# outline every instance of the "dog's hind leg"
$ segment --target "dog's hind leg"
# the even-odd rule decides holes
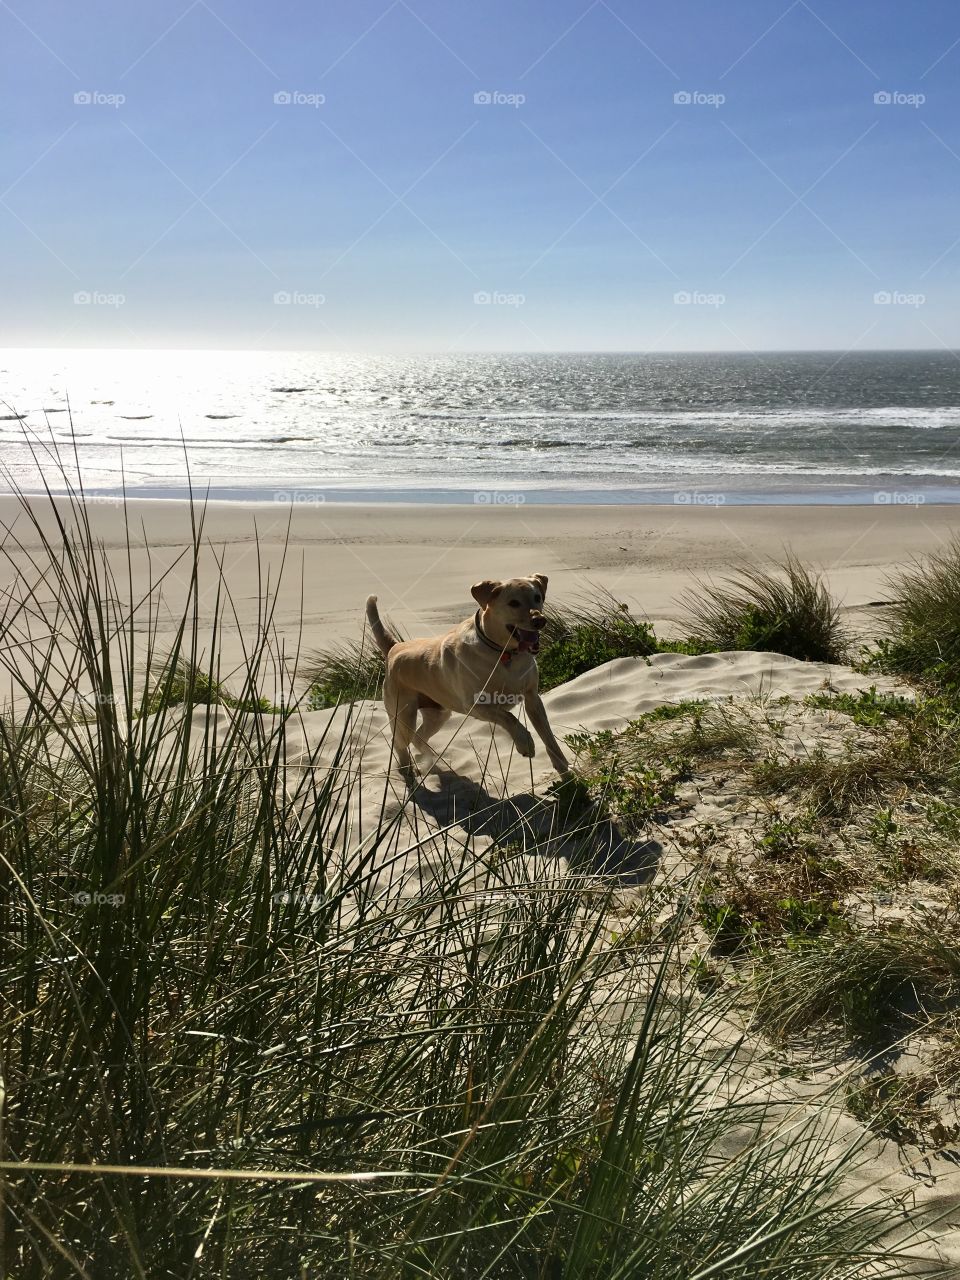
[[[441,754],[429,740],[435,736],[443,727],[449,719],[451,712],[435,704],[426,706],[420,705],[421,722],[413,740],[415,744],[431,754],[435,763]]]
[[[421,722],[417,736],[420,741],[426,743],[440,731],[450,718],[451,712],[443,707],[435,706],[420,706]]]
[[[416,692],[405,688],[393,679],[388,672],[384,685],[384,704],[391,723],[392,738],[391,742],[393,758],[401,772],[408,773],[411,769],[410,744],[415,734],[418,703]]]

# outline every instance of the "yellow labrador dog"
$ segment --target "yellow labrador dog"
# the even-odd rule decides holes
[[[453,711],[498,725],[509,733],[519,753],[526,758],[535,755],[534,738],[509,710],[523,704],[530,722],[545,745],[552,766],[563,775],[570,767],[553,733],[538,690],[538,671],[535,657],[546,620],[542,611],[548,579],[540,574],[505,581],[483,580],[470,589],[479,606],[476,614],[440,637],[399,642],[386,631],[378,614],[376,596],[367,598],[366,614],[373,637],[386,658],[384,701],[391,722],[394,757],[403,773],[411,770],[410,743],[424,743],[438,732]],[[422,721],[417,731],[418,711]]]

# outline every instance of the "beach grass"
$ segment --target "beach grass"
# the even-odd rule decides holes
[[[365,628],[359,640],[345,642],[314,653],[306,660],[301,673],[309,686],[307,705],[312,711],[334,707],[342,703],[379,698],[382,693],[384,674],[384,657]],[[383,618],[386,629],[400,640],[404,638],[402,633],[389,619]]]
[[[117,582],[77,495],[43,508],[24,499],[21,518],[41,547],[28,550],[11,530],[4,548],[16,579],[0,610],[5,638],[0,660],[13,700],[0,725],[0,969],[4,1030],[0,1046],[0,1204],[4,1271],[11,1276],[190,1278],[247,1276],[611,1278],[654,1276],[661,1280],[890,1276],[907,1274],[909,1234],[883,1195],[846,1194],[844,1178],[862,1156],[857,1143],[836,1143],[828,1107],[804,1112],[758,1087],[749,1044],[725,987],[690,978],[680,939],[697,898],[696,876],[623,898],[610,877],[567,872],[527,825],[494,853],[449,826],[433,837],[431,859],[353,753],[349,707],[327,717],[295,764],[287,756],[287,729],[306,727],[274,625],[275,596],[265,591],[240,671],[220,679],[221,627],[236,624],[226,581],[201,582],[202,506],[194,510],[194,545],[180,567],[190,583],[173,644],[160,653],[155,625],[164,607],[160,574],[144,601],[133,579]],[[373,822],[349,821],[373,785]],[[554,801],[543,797],[544,819],[555,822]],[[212,592],[213,622],[200,623]],[[263,688],[282,690],[275,708]]]
[[[960,686],[960,539],[955,539],[942,550],[934,552],[891,576],[888,582],[890,600],[884,607],[886,632],[871,657],[876,668],[917,678],[922,677],[939,685]]]
[[[960,988],[960,940],[953,921],[942,919],[920,923],[842,930],[839,935],[820,939],[817,945],[782,952],[770,957],[759,973],[758,1017],[778,1035],[789,1036],[820,1022],[839,1023],[846,1034],[873,1047],[887,1048],[910,1023],[922,1014],[928,1017],[946,1005],[955,1006]]]
[[[839,608],[821,577],[790,554],[772,569],[748,566],[716,582],[700,581],[686,598],[686,622],[692,641],[710,651],[741,650],[773,651],[801,660],[841,663],[849,656],[850,640],[840,619]]]

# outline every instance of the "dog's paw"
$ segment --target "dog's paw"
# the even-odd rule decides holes
[[[531,734],[521,727],[521,732],[517,735],[516,743],[519,754],[525,758],[532,758],[536,751],[535,742]]]
[[[570,765],[566,758],[561,754],[554,754],[550,756],[551,763],[554,768],[559,774],[564,775],[570,774]]]

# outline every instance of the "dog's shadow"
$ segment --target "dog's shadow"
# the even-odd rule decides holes
[[[521,846],[542,856],[567,859],[570,868],[582,874],[611,875],[632,884],[648,883],[656,875],[663,847],[655,840],[635,841],[624,836],[613,821],[594,806],[565,802],[562,794],[548,801],[527,791],[504,796],[493,796],[478,782],[449,769],[434,769],[430,774],[440,782],[438,791],[417,785],[411,796],[416,807],[440,826],[458,825],[472,836],[485,836],[498,848]]]

